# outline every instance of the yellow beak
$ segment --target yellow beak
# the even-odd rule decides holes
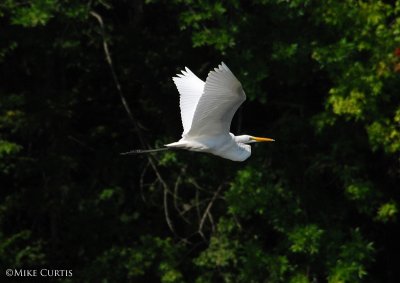
[[[251,139],[257,142],[271,142],[275,141],[274,139],[261,137],[251,137]]]

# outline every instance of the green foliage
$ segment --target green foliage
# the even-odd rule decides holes
[[[40,25],[45,25],[51,18],[56,5],[57,1],[51,0],[34,0],[29,3],[25,8],[24,6],[17,8],[13,7],[14,14],[11,21],[13,24],[20,25],[26,27],[34,27]]]
[[[379,194],[373,187],[371,183],[360,180],[352,180],[345,188],[345,196],[351,201],[355,204],[358,211],[363,214],[368,214],[366,215],[371,216],[375,214],[375,209],[377,205],[376,199]]]
[[[340,254],[332,268],[330,274],[328,278],[328,282],[336,283],[343,282],[359,282],[367,273],[365,266],[363,262],[371,258],[371,256],[374,251],[373,244],[365,241],[362,237],[358,229],[356,229],[352,234],[351,240],[340,247]]]
[[[391,202],[383,204],[378,208],[377,218],[379,221],[386,222],[395,220],[396,216],[397,216],[398,212],[397,204],[394,202]]]
[[[202,267],[206,267],[210,269],[218,268],[222,268],[237,265],[237,254],[239,246],[239,242],[234,240],[230,239],[228,235],[234,227],[231,222],[226,220],[222,219],[218,225],[218,231],[219,233],[215,236],[211,237],[210,242],[208,249],[203,252],[199,257],[195,259],[194,263],[198,266]]]
[[[76,19],[87,17],[88,9],[89,6],[84,3],[80,3],[80,1],[72,0],[35,0],[24,2],[9,0],[5,0],[0,6],[0,15],[9,14],[11,24],[22,26],[26,28],[30,28],[47,25],[49,21],[58,14],[60,14],[65,17]]]
[[[362,201],[367,199],[369,194],[370,194],[371,189],[369,185],[364,183],[357,183],[359,182],[348,185],[346,188],[346,193],[349,199],[357,201],[360,200]]]
[[[396,124],[387,119],[381,121],[376,121],[368,126],[367,130],[372,148],[375,150],[382,147],[386,152],[391,153],[395,153],[400,151],[400,133]]]
[[[9,141],[0,140],[0,158],[4,158],[5,156],[14,154],[21,150],[21,146],[17,145],[18,144],[7,142]]]
[[[43,264],[46,262],[45,259],[46,256],[43,250],[43,243],[39,241],[32,241],[32,234],[29,230],[25,230],[14,234],[10,237],[6,237],[0,233],[0,259],[4,266],[26,267],[31,266],[31,267]]]
[[[236,266],[236,256],[234,252],[234,248],[237,243],[233,242],[225,236],[223,237],[213,237],[210,239],[210,243],[209,247],[206,252],[203,253],[200,257],[196,259],[195,264],[199,266],[205,266],[209,268],[218,267],[226,267],[230,265]]]
[[[212,28],[207,26],[215,21],[227,23],[227,9],[222,2],[216,1],[186,1],[186,5],[190,3],[192,7],[180,15],[181,25],[181,29],[193,28],[192,42],[194,47],[207,46],[212,46],[221,51],[231,48],[235,46],[234,35],[238,28],[233,24],[227,29],[225,25],[221,28]],[[227,5],[235,5],[236,1],[227,1]]]
[[[299,274],[294,275],[290,280],[289,282],[292,283],[309,283],[308,277],[304,274],[299,273]]]
[[[22,148],[20,145],[10,142],[4,140],[0,140],[0,171],[5,174],[7,174],[13,169],[14,165],[13,165],[11,157],[20,151]]]
[[[293,230],[289,235],[289,239],[291,243],[290,250],[295,253],[304,253],[312,255],[312,254],[316,254],[319,250],[321,239],[321,235],[322,237],[324,231],[316,226],[311,224],[304,227],[298,227]]]
[[[182,275],[180,271],[176,269],[177,265],[177,260],[176,256],[181,249],[176,249],[169,238],[163,239],[151,236],[142,236],[138,241],[125,247],[119,246],[113,246],[106,250],[95,259],[92,263],[93,269],[87,270],[94,273],[86,274],[92,278],[96,278],[100,281],[110,282],[114,280],[129,282],[137,280],[148,274],[152,274],[160,279],[161,282],[182,282]],[[109,268],[111,266],[114,268]]]
[[[256,170],[252,168],[248,168],[247,170],[243,170],[239,171],[236,175],[236,179],[233,183],[230,190],[226,194],[227,199],[230,204],[229,208],[229,212],[233,214],[238,214],[244,216],[251,215],[252,213],[263,214],[264,212],[265,203],[268,201],[268,191],[263,188],[265,187],[260,186],[262,174]]]
[[[159,160],[159,165],[164,166],[172,165],[177,163],[177,159],[176,154],[175,152],[164,152],[161,156]]]
[[[399,147],[398,140],[399,130],[392,119],[394,112],[389,108],[377,108],[383,101],[388,102],[393,97],[390,90],[384,87],[397,75],[392,66],[394,61],[393,52],[400,42],[400,38],[397,36],[399,24],[397,13],[390,5],[377,1],[358,1],[346,1],[342,4],[334,4],[320,8],[323,13],[322,21],[335,29],[349,25],[356,27],[351,29],[343,28],[343,35],[332,44],[317,47],[313,54],[313,58],[319,62],[324,68],[331,72],[331,76],[336,85],[330,89],[327,104],[335,115],[342,116],[347,119],[363,120],[363,124],[367,131],[372,145],[376,149],[382,147],[389,152],[397,152]],[[391,24],[387,25],[387,18],[395,16],[396,20]]]

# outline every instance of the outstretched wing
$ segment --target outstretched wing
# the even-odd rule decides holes
[[[228,134],[229,132],[232,119],[239,106],[245,101],[246,97],[241,85],[241,84],[225,64],[222,62],[219,66],[209,73],[204,88],[204,93],[199,99],[193,118],[190,129],[187,133],[187,136],[198,136],[205,135],[209,136],[214,135]]]
[[[192,122],[194,113],[200,98],[203,94],[204,88],[205,83],[200,79],[191,71],[185,66],[185,71],[182,71],[182,74],[177,74],[177,76],[172,78],[180,94],[180,100],[181,118],[184,130],[182,136],[188,132],[191,127]]]

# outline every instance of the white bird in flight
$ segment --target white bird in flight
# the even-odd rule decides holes
[[[242,135],[236,136],[230,132],[231,121],[235,113],[241,104],[245,101],[246,97],[240,82],[223,62],[218,67],[209,72],[208,76],[205,82],[200,79],[191,71],[186,67],[182,74],[178,74],[173,80],[180,94],[180,102],[181,118],[184,130],[181,139],[175,143],[165,144],[166,148],[150,150],[138,150],[125,153],[126,154],[158,151],[168,149],[185,149],[190,151],[205,152],[234,161],[243,161],[250,157],[251,153],[251,146],[247,144],[258,142],[269,142],[274,140],[270,138],[256,137],[248,135]]]

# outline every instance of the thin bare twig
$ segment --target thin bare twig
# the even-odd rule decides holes
[[[100,26],[103,44],[103,47],[106,61],[110,69],[111,73],[114,83],[119,95],[124,108],[129,118],[133,125],[138,138],[142,147],[145,148],[149,148],[142,135],[141,130],[137,121],[134,117],[125,97],[120,83],[117,75],[116,74],[111,55],[109,50],[105,32],[104,23],[102,17],[98,13],[94,11],[90,11],[90,13],[98,22]],[[168,225],[172,232],[176,235],[175,231],[171,223],[169,216],[167,204],[166,195],[170,191],[168,186],[162,177],[155,163],[150,155],[147,155],[148,162],[155,173],[158,180],[161,184],[164,190],[164,210]]]
[[[146,173],[149,166],[149,162],[147,162],[140,175],[139,183],[140,189],[141,199],[142,197],[143,202],[146,202],[146,200],[143,193],[144,185],[144,177]]]
[[[187,209],[182,210],[180,215],[182,215],[182,216],[190,211],[194,208],[196,208],[198,216],[199,222],[200,220],[200,215],[201,215],[200,211],[200,207],[205,203],[209,203],[209,202],[211,198],[207,198],[200,201],[195,202],[195,204],[194,205],[190,205],[186,204]]]
[[[204,238],[204,236],[203,231],[202,231],[205,220],[207,216],[210,212],[210,210],[217,198],[219,194],[223,187],[223,185],[220,185],[214,194],[213,197],[206,208],[201,218],[201,219],[198,230],[199,234]]]
[[[82,147],[87,149],[93,152],[97,151],[92,147],[89,146],[83,142],[76,138],[70,135],[67,138],[75,142]]]
[[[205,192],[209,194],[213,193],[212,192],[206,189],[201,186],[192,178],[191,178],[187,181],[190,183],[194,186],[197,190]]]
[[[208,211],[208,217],[211,225],[211,229],[213,233],[215,230],[215,226],[213,217],[210,211]]]
[[[181,212],[178,206],[178,199],[177,195],[178,197],[178,192],[179,186],[181,182],[181,175],[179,175],[175,183],[174,190],[174,206],[177,212],[180,213],[181,213]]]
[[[185,209],[185,204],[182,211],[181,209],[180,209],[178,204],[178,200],[180,200],[180,198],[178,192],[179,186],[181,182],[182,177],[180,173],[175,183],[174,190],[173,194],[172,194],[174,202],[174,207],[176,211],[177,211],[179,215],[185,222],[189,224],[191,223],[184,215],[190,208],[189,209]]]
[[[103,48],[106,62],[110,69],[114,84],[120,97],[123,106],[133,126],[138,138],[140,143],[143,148],[149,148],[148,144],[146,143],[142,133],[141,128],[139,122],[135,119],[130,107],[126,99],[124,94],[119,80],[115,70],[111,55],[106,38],[106,34],[103,19],[98,13],[94,11],[90,11],[90,14],[98,21],[101,31],[102,40],[103,44]]]
[[[150,156],[148,158],[150,165],[154,171],[163,188],[164,192],[164,212],[165,216],[168,226],[173,234],[176,236],[178,236],[176,233],[169,216],[168,206],[167,199],[168,192],[170,192],[170,190],[168,186],[162,177],[157,167],[153,161]]]
[[[168,201],[167,196],[168,196],[168,192],[166,187],[164,187],[164,192],[163,196],[164,204],[164,212],[167,224],[170,230],[176,235],[174,227],[169,215],[168,205]]]

